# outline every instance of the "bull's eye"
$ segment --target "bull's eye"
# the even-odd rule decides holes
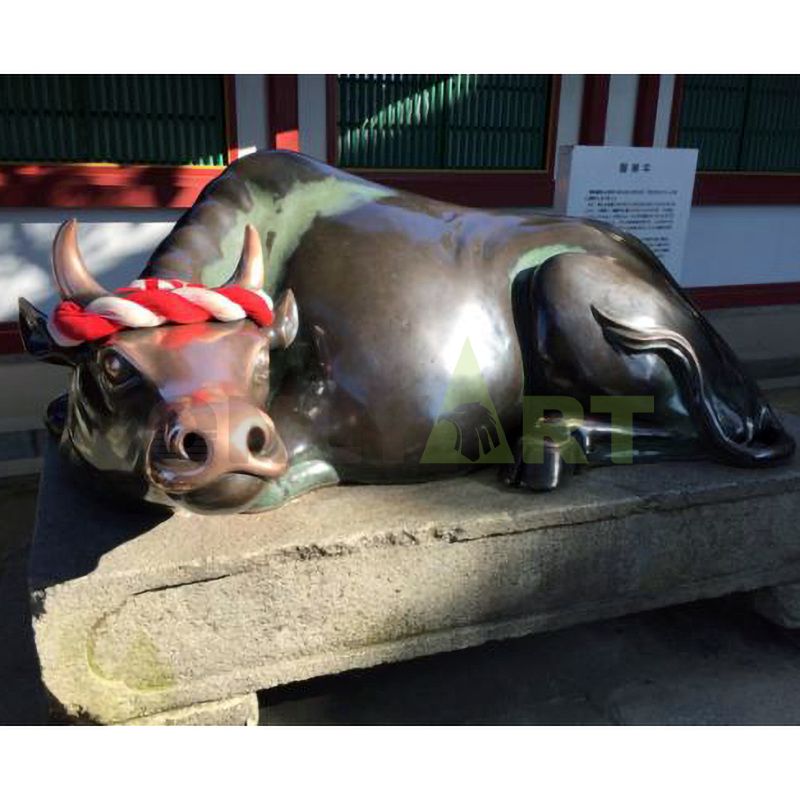
[[[101,356],[101,366],[103,374],[107,381],[113,386],[121,386],[137,376],[136,371],[130,363],[118,353],[114,350],[105,352]]]
[[[268,348],[263,348],[256,356],[253,365],[252,378],[255,384],[262,385],[268,383],[269,379],[269,369],[270,361]]]

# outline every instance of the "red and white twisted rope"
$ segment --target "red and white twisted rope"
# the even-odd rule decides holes
[[[236,286],[210,287],[178,280],[139,279],[107,296],[94,299],[84,307],[72,301],[62,301],[53,311],[48,320],[48,331],[60,346],[69,347],[108,336],[122,329],[154,327],[166,324],[189,324],[215,320],[227,322],[250,318],[260,326],[268,327],[274,320],[272,299],[264,292]]]

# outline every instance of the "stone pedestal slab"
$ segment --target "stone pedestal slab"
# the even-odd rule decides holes
[[[563,489],[545,495],[509,490],[497,482],[493,468],[466,478],[408,486],[351,486],[321,490],[263,515],[201,517],[119,507],[73,483],[52,447],[45,461],[30,575],[36,640],[45,685],[68,713],[106,723],[119,723],[247,695],[258,690],[316,676],[420,656],[657,607],[800,580],[800,467],[797,462],[773,469],[744,470],[703,462],[597,468],[577,477]],[[793,418],[787,423],[797,438],[800,424]]]

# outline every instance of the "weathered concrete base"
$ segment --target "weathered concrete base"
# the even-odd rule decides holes
[[[259,706],[256,694],[252,693],[244,696],[198,704],[132,720],[126,721],[124,725],[151,726],[253,726],[259,723]]]
[[[743,470],[702,462],[602,468],[580,475],[564,489],[545,495],[504,489],[489,470],[468,478],[413,486],[343,487],[321,490],[279,510],[255,516],[203,518],[114,509],[70,483],[52,451],[45,464],[31,569],[37,647],[47,688],[69,710],[109,724],[232,697],[310,677],[419,656],[701,598],[800,580],[800,467],[797,462],[775,469]],[[800,421],[788,421],[794,436],[800,435]]]

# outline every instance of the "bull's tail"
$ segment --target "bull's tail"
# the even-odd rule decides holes
[[[743,421],[747,434],[744,441],[733,440],[724,428],[711,400],[703,367],[692,344],[678,332],[662,327],[635,328],[611,317],[592,306],[592,314],[602,329],[606,340],[616,349],[630,353],[657,353],[668,365],[676,381],[684,393],[684,399],[695,423],[724,461],[741,466],[756,466],[765,465],[788,458],[795,452],[795,440],[787,434],[776,415],[765,401],[759,399],[755,418]]]

